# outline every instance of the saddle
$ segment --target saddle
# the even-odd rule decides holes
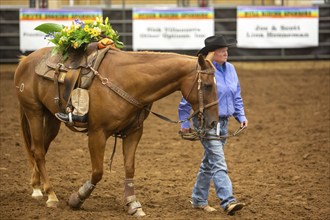
[[[55,89],[55,93],[59,94],[58,83],[64,84],[64,91],[62,97],[65,101],[67,103],[71,95],[73,89],[76,88],[88,89],[92,82],[95,74],[91,69],[97,70],[99,66],[105,55],[111,47],[107,47],[100,49],[98,49],[97,41],[92,43],[88,44],[86,50],[82,49],[73,50],[69,51],[69,56],[67,60],[63,61],[63,57],[61,53],[53,54],[50,52],[43,57],[38,64],[35,69],[36,74],[47,79],[54,81]],[[56,97],[58,103],[56,104],[60,105],[59,101],[61,97]],[[63,110],[59,105],[59,111],[63,113]]]
[[[54,80],[55,70],[57,69],[59,70],[58,83],[64,83],[66,76],[69,71],[79,71],[81,75],[78,86],[81,88],[86,89],[91,85],[94,75],[90,68],[91,67],[96,70],[97,70],[100,64],[110,47],[106,47],[102,49],[98,49],[97,42],[93,42],[88,45],[85,51],[82,49],[72,50],[69,52],[69,56],[67,60],[63,61],[63,56],[58,53],[53,55],[51,52],[47,54],[41,59],[40,63],[36,66],[35,71],[38,75],[45,78],[50,80]]]

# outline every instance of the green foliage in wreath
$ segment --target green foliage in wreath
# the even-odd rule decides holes
[[[108,16],[104,21],[102,17],[96,17],[95,21],[82,21],[78,19],[74,20],[70,27],[53,23],[45,23],[38,26],[34,29],[46,33],[45,39],[47,39],[55,45],[55,46],[52,52],[55,53],[62,53],[64,61],[67,58],[69,49],[76,49],[83,48],[85,49],[88,44],[92,42],[96,42],[104,38],[108,38],[112,40],[117,48],[121,49],[124,45],[119,39],[119,34],[110,26]]]

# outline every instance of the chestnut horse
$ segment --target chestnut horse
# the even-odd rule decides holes
[[[110,49],[100,65],[92,84],[89,88],[89,96],[90,104],[88,116],[88,145],[90,153],[92,169],[91,178],[69,197],[69,207],[76,209],[80,208],[85,199],[89,197],[98,182],[102,179],[105,148],[107,139],[112,135],[121,134],[125,173],[124,196],[129,214],[137,216],[145,215],[134,193],[135,153],[143,131],[143,122],[147,117],[152,103],[176,91],[180,90],[183,96],[191,103],[194,115],[200,119],[200,129],[205,131],[216,126],[218,119],[217,95],[214,77],[214,67],[208,59],[200,55],[198,58],[191,56],[172,53],[150,52],[126,52],[114,49]],[[39,62],[51,52],[51,48],[47,47],[36,51],[21,60],[16,70],[14,79],[21,112],[21,125],[26,148],[32,167],[31,183],[33,190],[32,197],[37,198],[42,197],[41,184],[42,179],[44,192],[48,195],[47,207],[57,207],[59,201],[50,182],[46,167],[45,157],[50,144],[58,134],[61,122],[53,115],[58,111],[54,99],[54,82],[41,77],[35,73],[35,69]],[[139,101],[140,106],[134,104],[109,88],[108,81],[120,88],[133,100]],[[59,91],[63,92],[64,87],[61,83]]]

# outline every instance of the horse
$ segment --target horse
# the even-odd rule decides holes
[[[167,52],[137,51],[139,52],[110,49],[106,54],[98,69],[92,83],[88,89],[89,96],[88,131],[88,146],[90,154],[92,170],[90,179],[85,182],[77,191],[71,194],[68,203],[72,209],[79,209],[95,188],[98,182],[102,179],[105,148],[107,139],[119,133],[122,140],[122,147],[125,173],[124,192],[125,204],[129,214],[136,216],[145,216],[144,211],[134,192],[135,155],[137,147],[143,133],[143,122],[149,115],[152,103],[176,91],[181,91],[182,94],[191,105],[194,112],[191,116],[199,117],[199,129],[204,132],[215,127],[218,121],[217,93],[214,74],[214,67],[210,59],[201,55],[197,57]],[[46,161],[45,157],[51,143],[58,134],[61,123],[54,115],[58,110],[54,100],[54,82],[39,76],[35,73],[35,69],[39,62],[43,62],[43,58],[51,53],[52,47],[46,47],[35,51],[21,59],[15,72],[14,81],[20,108],[21,127],[28,159],[32,167],[31,185],[33,198],[39,198],[43,196],[41,181],[43,181],[43,190],[48,196],[46,207],[57,207],[59,202],[49,178],[46,168]],[[109,82],[119,88],[122,93],[114,92],[110,87]],[[63,92],[63,84],[59,84],[58,89]]]

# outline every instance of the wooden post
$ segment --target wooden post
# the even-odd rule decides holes
[[[36,8],[36,0],[29,0],[29,7],[32,8]]]

